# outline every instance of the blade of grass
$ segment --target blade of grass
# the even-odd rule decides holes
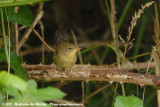
[[[95,49],[99,47],[104,45],[105,44],[101,44],[94,46],[90,48],[88,48],[84,50],[81,51],[81,54],[83,54]]]
[[[107,54],[108,53],[110,49],[107,47],[104,52],[102,56],[100,64],[102,65],[103,64]]]
[[[81,54],[83,54],[90,51],[102,46],[108,46],[109,47],[115,52],[118,63],[120,62],[120,56],[118,50],[116,49],[117,48],[110,44],[105,43],[107,44],[103,43],[105,44],[101,44],[91,47],[92,48],[88,48],[86,49],[81,51]]]
[[[110,13],[109,6],[107,0],[105,0],[105,3],[108,15],[109,21],[111,28],[112,35],[114,43],[116,43],[116,40],[115,37],[116,39],[115,34],[113,30],[112,22]]]
[[[117,81],[115,90],[112,103],[112,107],[114,107],[114,103],[115,99],[118,86],[119,83]]]
[[[9,50],[8,53],[8,73],[10,73],[10,29],[9,25],[10,27],[9,23],[8,16],[6,8],[5,7],[5,11],[7,18],[8,30],[8,37],[9,41],[8,39],[8,45],[9,49],[7,50]]]
[[[5,30],[4,23],[3,10],[1,7],[1,16],[2,30],[4,42],[5,53],[6,55],[7,61],[8,63],[8,53],[7,44]]]
[[[124,10],[123,11],[122,15],[121,15],[119,20],[118,23],[118,28],[119,30],[124,20],[127,13],[129,9],[130,7],[131,9],[131,5],[133,1],[134,0],[128,0],[127,4],[126,5]]]

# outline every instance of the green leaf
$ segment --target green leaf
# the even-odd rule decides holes
[[[18,8],[18,12],[16,14],[14,11],[14,7],[10,7],[6,8],[9,21],[13,22],[17,22],[19,24],[23,25],[27,25],[31,27],[32,27],[32,22],[34,17],[32,12],[30,8],[27,7],[29,6],[21,6]]]
[[[28,87],[27,87],[26,91],[21,92],[22,96],[18,98],[17,96],[17,98],[13,98],[9,100],[9,102],[14,103],[14,102],[23,103],[31,104],[32,102],[32,104],[39,103],[43,103],[44,105],[44,101],[48,101],[54,98],[61,98],[65,96],[66,94],[60,90],[56,88],[50,87],[45,88],[37,89],[37,83],[33,80],[28,80],[27,83],[28,83]],[[44,106],[46,107],[50,107],[52,106],[46,105]]]
[[[0,0],[0,7],[4,7],[15,6],[30,5],[34,5],[41,2],[50,1],[48,0]]]
[[[132,95],[133,96],[126,96],[128,97],[121,96],[117,96],[115,100],[114,107],[143,107],[143,103],[142,100],[137,97],[136,97]]]
[[[61,89],[50,87],[46,87],[48,88],[42,88],[37,90],[37,96],[35,96],[41,100],[47,101],[52,99],[55,98],[64,98],[62,97],[66,96],[66,94],[60,90]]]
[[[54,98],[63,98],[66,94],[57,88],[49,87],[45,88],[37,89],[37,83],[33,80],[28,80],[28,90],[30,90],[26,93],[21,93],[23,94],[31,97],[32,98],[38,99],[38,100],[42,101],[46,101],[50,100]]]
[[[0,87],[0,88],[3,94],[6,94],[4,95],[8,94],[8,95],[16,97],[16,98],[21,96],[17,89],[13,87],[9,86],[7,87],[4,86]]]
[[[30,88],[29,91],[26,93],[22,93],[24,97],[25,96],[29,96],[30,98],[37,99],[40,101],[46,101],[50,100],[54,98],[63,98],[66,94],[57,88],[49,87],[46,88],[36,89],[31,88],[33,89],[31,90]]]
[[[28,73],[27,73],[26,69],[24,69],[21,65],[21,61],[19,56],[16,56],[18,55],[14,52],[11,52],[11,57],[10,55],[11,59],[11,66],[14,70],[15,74],[19,76],[25,80],[26,80],[30,77],[28,77]]]
[[[28,85],[28,89],[32,91],[33,90],[37,90],[37,83],[33,80],[29,80],[27,81]]]
[[[21,66],[21,61],[19,56],[16,56],[18,55],[14,52],[11,52],[10,58],[11,62],[11,64],[10,62],[11,66],[14,70],[15,74],[24,79],[25,80],[27,80],[29,78],[28,75],[27,71]],[[0,50],[0,61],[2,61],[7,62],[6,55],[5,56],[5,51],[1,49]]]
[[[21,91],[23,91],[27,89],[27,85],[26,81],[25,81],[17,76],[13,75],[14,74],[9,74],[5,71],[1,71],[0,74],[0,86],[5,87],[10,87],[15,88]]]

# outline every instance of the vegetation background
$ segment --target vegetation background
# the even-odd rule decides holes
[[[160,7],[159,0],[155,0],[155,4],[152,5],[145,8],[144,11],[138,19],[134,28],[130,38],[130,40],[128,36],[129,28],[132,24],[132,18],[139,9],[141,9],[141,6],[147,3],[151,2],[151,0],[140,1],[130,0],[52,0],[44,3],[43,8],[44,13],[41,19],[41,24],[37,24],[34,29],[36,29],[42,36],[43,34],[44,41],[54,48],[55,43],[54,38],[56,32],[64,32],[70,42],[73,43],[73,39],[70,30],[72,29],[76,36],[78,44],[82,49],[81,53],[82,55],[82,59],[84,64],[102,65],[108,65],[115,64],[119,63],[115,51],[110,48],[112,47],[107,47],[102,44],[110,44],[117,48],[119,55],[121,59],[121,64],[128,61],[132,63],[135,62],[147,62],[152,60],[151,58],[153,50],[153,46],[159,50],[159,42],[158,42],[160,34],[159,23]],[[119,85],[116,89],[116,83],[111,84],[108,82],[94,82],[90,81],[84,83],[85,95],[85,103],[87,107],[95,107],[100,106],[111,107],[114,97],[115,90],[117,90],[116,95],[117,96],[123,95],[121,86]],[[49,51],[45,46],[44,48],[45,52],[43,53],[42,49],[43,45],[42,41],[38,38],[34,32],[32,32],[28,39],[20,50],[19,55],[21,58],[22,63],[31,64],[40,64],[40,63],[48,65],[53,63],[53,52]],[[155,107],[157,106],[157,92],[155,87],[146,86],[144,92],[144,87],[141,87],[135,84],[125,84],[124,87],[126,96],[134,95],[143,100],[143,105],[146,107],[154,106]],[[38,83],[38,88],[42,89],[40,88],[51,86],[58,88],[68,95],[63,98],[70,101],[81,102],[82,98],[81,82],[69,82],[58,82],[42,83]],[[16,51],[16,33],[14,20],[10,25],[10,33],[11,51]],[[31,12],[31,22],[32,22],[38,12],[39,6],[38,4],[33,6],[30,5],[28,6]],[[21,31],[19,28],[19,38],[23,38],[23,36],[29,25],[32,27],[31,23],[26,26],[28,24],[24,24],[19,23],[18,27],[23,29]],[[0,61],[0,70],[7,70],[6,63]],[[140,73],[146,73],[147,69],[136,70],[132,70],[131,72]],[[128,47],[130,49],[125,53],[126,48],[123,41],[129,41]],[[156,74],[154,67],[153,69],[149,69],[149,74]],[[3,30],[1,27],[0,32],[0,38],[3,34]],[[5,26],[7,32],[8,30],[7,25],[7,21],[5,21]],[[27,12],[27,10],[21,12],[23,13]],[[157,32],[159,36],[156,36],[156,30]],[[102,89],[99,93],[98,89]],[[20,13],[20,6],[18,11]],[[114,39],[114,34],[116,36]],[[78,63],[80,63],[78,59]]]

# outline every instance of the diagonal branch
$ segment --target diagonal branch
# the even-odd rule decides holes
[[[19,43],[19,50],[28,38],[30,34],[32,31],[32,29],[30,28],[25,32],[23,37]],[[33,24],[33,28],[34,28],[42,17],[44,13],[44,11],[40,11],[37,15],[35,19],[34,20],[32,26]]]
[[[55,52],[55,49],[54,49],[46,43],[39,33],[33,28],[33,31],[36,35],[43,43],[47,48],[54,52]]]

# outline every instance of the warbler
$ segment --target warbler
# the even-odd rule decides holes
[[[56,64],[56,65],[64,70],[70,67],[76,63],[77,59],[77,55],[76,53],[82,48],[78,48],[73,44],[66,42],[61,42],[57,44],[55,49],[56,51],[53,57],[54,64]]]

